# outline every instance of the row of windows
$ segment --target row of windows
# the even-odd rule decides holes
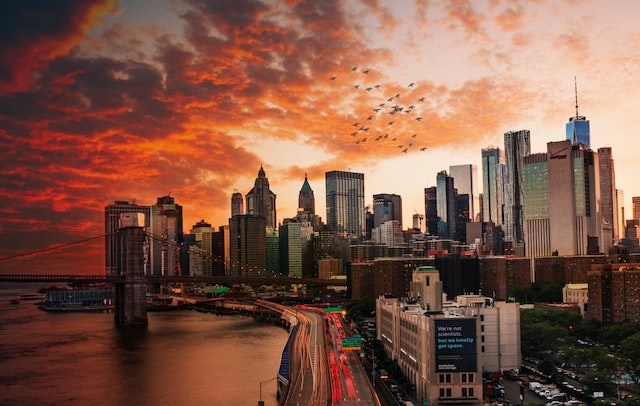
[[[475,395],[475,391],[473,387],[463,387],[462,390],[462,397],[465,398],[470,397],[474,397]],[[452,396],[452,388],[440,388],[439,391],[439,397],[442,398],[451,398]]]
[[[452,381],[452,374],[450,373],[440,373],[442,374],[438,374],[438,377],[439,383],[451,383]],[[461,372],[460,377],[462,383],[473,383],[474,381],[474,373],[462,373]]]

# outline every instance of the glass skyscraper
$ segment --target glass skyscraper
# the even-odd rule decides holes
[[[364,174],[344,171],[331,171],[325,173],[326,187],[326,200],[327,222],[329,231],[337,233],[342,235],[360,239],[364,238],[366,230],[365,223]]]
[[[449,167],[449,175],[454,178],[454,183],[459,195],[465,194],[469,195],[469,221],[476,221],[476,215],[478,214],[479,208],[478,198],[477,169],[476,165],[468,164],[462,165],[453,165]]]
[[[590,122],[583,116],[579,116],[575,116],[570,118],[566,125],[566,139],[571,141],[573,145],[583,144],[587,147],[590,147]]]
[[[524,242],[523,206],[523,192],[522,188],[523,178],[523,158],[530,154],[530,130],[518,130],[504,133],[506,176],[504,186],[504,221],[505,241],[510,241],[516,243],[520,243]]]
[[[454,184],[454,179],[448,175],[446,171],[442,171],[437,174],[436,184],[438,227],[438,236],[442,238],[455,239],[456,224],[457,216],[457,208],[456,210],[457,197]]]
[[[503,190],[505,166],[505,161],[504,152],[497,148],[487,148],[482,150],[482,176],[483,192],[481,216],[481,220],[485,222],[491,222],[496,225],[501,225],[503,221]]]

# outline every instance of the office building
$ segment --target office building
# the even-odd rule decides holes
[[[632,199],[632,219],[637,220],[640,222],[640,196],[633,196]]]
[[[454,165],[449,167],[449,174],[454,180],[454,184],[459,196],[465,194],[469,195],[469,200],[468,221],[479,221],[479,199],[477,165],[465,164],[463,165]]]
[[[504,187],[505,177],[505,159],[504,152],[498,148],[491,147],[491,148],[482,149],[482,183],[483,187],[481,217],[481,222],[492,223],[497,227],[503,224]]]
[[[429,235],[436,236],[438,235],[438,231],[437,196],[437,188],[435,187],[424,188],[425,203],[426,225],[426,231]]]
[[[329,231],[333,232],[352,239],[364,239],[366,231],[365,222],[364,174],[344,171],[330,171],[325,174],[326,188],[326,200],[327,224]]]
[[[523,197],[522,185],[523,181],[522,165],[524,157],[530,154],[530,134],[529,130],[520,130],[516,131],[510,131],[504,134],[505,154],[505,172],[506,176],[504,186],[504,222],[505,240],[512,242],[514,246],[524,243]]]
[[[230,275],[230,260],[230,238],[229,225],[219,226],[218,230],[212,234],[212,244],[213,274],[215,276],[226,276]]]
[[[440,238],[455,239],[457,215],[457,197],[453,178],[448,175],[446,171],[441,171],[437,174],[436,183],[436,197],[438,224],[437,229],[437,234]]]
[[[535,154],[524,159],[525,184],[523,188],[525,205],[524,214],[527,231],[527,255],[532,258],[555,255],[563,255],[567,256],[596,254],[602,251],[601,232],[598,202],[600,198],[600,188],[598,154],[582,145],[572,146],[569,140],[547,143],[547,154]]]
[[[389,194],[385,193],[383,194],[373,194],[373,212],[374,220],[373,227],[376,228],[386,221],[391,220],[397,220],[402,230],[402,197],[396,194]]]
[[[442,285],[439,280],[439,272],[433,267],[427,266],[414,269],[409,297],[420,297],[420,302],[408,302],[380,295],[376,301],[376,338],[382,342],[387,357],[395,361],[404,375],[415,388],[415,393],[419,403],[483,405],[483,372],[499,372],[519,369],[522,363],[520,348],[520,312],[518,303],[495,302],[492,298],[475,295],[461,295],[451,302],[443,302]]]
[[[299,192],[298,203],[298,208],[305,214],[315,215],[315,200],[314,193],[308,181],[306,173],[305,178],[302,186]]]
[[[241,193],[236,190],[235,189],[233,195],[232,193],[231,204],[231,216],[246,214],[244,212],[244,199]]]
[[[230,272],[230,276],[243,276],[254,275],[265,272],[266,266],[266,218],[261,216],[255,216],[246,214],[234,216],[229,220]]]
[[[601,229],[601,252],[607,252],[619,240],[617,192],[615,178],[615,167],[611,147],[604,147],[597,150],[599,166],[600,192],[600,200],[599,209],[600,207]]]
[[[258,173],[258,177],[255,179],[254,186],[245,196],[246,202],[246,214],[256,216],[264,217],[265,221],[266,229],[272,230],[276,230],[276,195],[270,190],[269,181],[262,166],[261,166]]]
[[[173,276],[182,274],[181,265],[181,255],[187,256],[187,252],[182,252],[181,248],[183,240],[183,223],[182,206],[175,203],[175,199],[168,195],[157,198],[157,204],[151,206],[150,243],[151,273],[155,275]]]
[[[280,226],[279,231],[280,272],[284,275],[292,277],[302,277],[303,271],[303,240],[302,236],[301,223],[295,222],[286,222]]]
[[[213,230],[212,225],[201,219],[198,223],[194,224],[189,233],[191,243],[188,250],[189,256],[189,275],[198,275],[213,276],[213,265],[214,261],[212,252],[213,246]]]
[[[149,232],[151,217],[151,208],[148,206],[142,206],[138,205],[134,202],[124,201],[115,201],[113,204],[105,206],[105,257],[106,275],[117,275],[117,268],[118,260],[120,256],[117,233],[116,232],[121,226],[121,214],[143,214],[142,224],[133,224],[136,226],[140,226],[144,227],[146,232]],[[145,274],[149,274],[150,266],[148,255],[149,247],[145,246]],[[134,217],[138,220],[138,216]]]

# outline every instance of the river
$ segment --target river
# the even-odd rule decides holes
[[[253,318],[238,316],[219,316],[187,310],[149,313],[148,328],[119,330],[114,326],[113,313],[49,313],[38,309],[32,296],[40,285],[0,283],[0,405],[11,405],[257,405],[261,395],[266,406],[277,405],[275,379],[288,333],[281,327],[256,322]]]

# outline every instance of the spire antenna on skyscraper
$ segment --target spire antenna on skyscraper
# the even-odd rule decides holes
[[[575,99],[576,105],[575,103],[576,113],[576,117],[579,117],[578,106],[578,101],[577,82],[577,78],[578,77],[574,76],[574,83],[575,95]]]

